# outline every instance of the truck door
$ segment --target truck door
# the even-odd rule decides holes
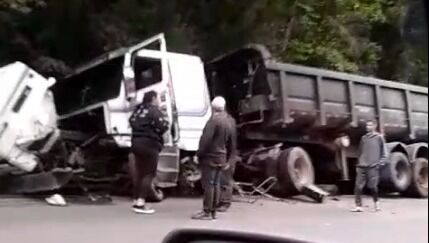
[[[151,55],[152,52],[146,50],[142,50],[135,54],[133,61],[134,76],[136,93],[135,98],[137,101],[141,101],[146,93],[150,91],[156,91],[158,94],[161,110],[170,122],[171,128],[164,136],[165,147],[163,151],[161,152],[158,166],[157,185],[159,187],[175,187],[178,179],[179,169],[179,151],[176,145],[177,139],[174,135],[179,133],[176,131],[177,117],[175,110],[172,88],[171,90],[171,78],[168,66],[168,61],[165,56],[160,58],[155,55]]]
[[[165,147],[160,156],[158,167],[157,186],[163,188],[176,186],[179,172],[179,151],[176,145],[178,131],[177,130],[177,116],[175,109],[173,94],[171,86],[171,76],[168,66],[168,62],[166,46],[164,35],[161,34],[150,39],[137,46],[131,48],[125,57],[124,66],[124,91],[126,99],[125,109],[120,114],[116,114],[113,123],[118,124],[119,120],[122,125],[118,125],[113,133],[128,134],[132,133],[129,125],[128,120],[136,106],[140,104],[145,94],[151,91],[157,92],[161,110],[170,122],[171,128],[164,136]],[[125,137],[121,136],[116,141]],[[155,45],[157,48],[150,48]],[[131,139],[128,136],[127,140]]]

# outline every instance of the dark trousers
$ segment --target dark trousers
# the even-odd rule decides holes
[[[362,195],[363,189],[364,189],[366,185],[367,187],[371,192],[374,202],[378,202],[378,195],[379,173],[379,168],[377,167],[369,168],[371,167],[358,167],[356,173],[355,195],[356,205],[358,206],[362,206]]]
[[[209,213],[215,213],[219,202],[221,192],[220,187],[220,178],[222,170],[220,167],[211,166],[208,162],[207,164],[203,164],[201,169],[202,171],[202,176],[201,181],[204,192],[203,207],[204,212]]]
[[[133,195],[135,199],[146,199],[153,189],[153,181],[156,176],[158,162],[159,156],[159,150],[142,144],[137,143],[133,145],[132,150],[135,158],[133,167],[134,191]]]
[[[235,171],[235,165],[231,165],[227,170],[222,171],[221,176],[221,191],[220,202],[220,206],[223,206],[230,207],[232,203],[233,192],[234,188],[234,178],[233,178]]]

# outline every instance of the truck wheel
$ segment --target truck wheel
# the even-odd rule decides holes
[[[299,147],[294,147],[281,152],[281,153],[278,159],[278,175],[282,192],[287,195],[291,195],[296,194],[301,192],[304,186],[314,184],[315,178],[315,174],[311,159],[307,152],[303,149]]]
[[[381,168],[380,174],[381,176],[380,186],[385,189],[390,191],[399,192],[404,192],[410,186],[411,180],[412,175],[409,161],[406,155],[400,152],[395,152],[390,155],[389,162]]]
[[[412,179],[410,187],[408,189],[405,194],[408,196],[419,198],[427,198],[428,196],[428,159],[422,158],[418,158],[412,165]]]

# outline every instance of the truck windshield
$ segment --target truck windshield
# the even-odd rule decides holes
[[[136,87],[137,90],[143,89],[152,85],[158,83],[162,81],[162,69],[161,60],[154,59],[148,58],[137,57],[134,61],[134,67]]]

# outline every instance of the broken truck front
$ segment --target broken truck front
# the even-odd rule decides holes
[[[41,160],[41,155],[49,153],[56,143],[60,136],[60,133],[57,126],[57,114],[55,108],[54,99],[50,87],[55,84],[55,79],[47,79],[42,76],[21,62],[16,62],[0,68],[1,91],[0,92],[0,191],[7,193],[26,193],[51,190],[56,189],[60,187],[69,180],[71,176],[67,169],[61,171],[49,164],[50,162]],[[57,169],[55,172],[51,169]]]

